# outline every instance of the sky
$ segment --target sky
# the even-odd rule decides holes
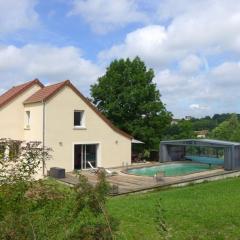
[[[45,84],[50,84],[69,79],[84,95],[89,96],[90,85],[96,82],[98,77],[102,76],[112,60],[122,58],[132,58],[139,56],[146,64],[148,68],[152,68],[156,74],[154,80],[161,94],[161,100],[166,104],[166,108],[178,118],[188,115],[196,117],[200,117],[217,113],[240,112],[240,0],[105,0],[0,0],[0,94],[15,85],[37,78]]]

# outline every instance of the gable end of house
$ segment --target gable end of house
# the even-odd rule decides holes
[[[13,87],[4,93],[0,96],[0,108],[1,108],[19,96],[27,90],[36,84],[42,88],[45,86],[37,79],[35,79],[31,81],[24,84],[23,84],[16,86]]]
[[[110,120],[109,120],[81,93],[69,80],[67,80],[62,82],[45,87],[41,89],[24,101],[24,105],[42,102],[46,102],[51,99],[62,89],[67,86],[68,87],[90,108],[107,124],[110,128],[119,134],[129,139],[133,139],[134,138],[130,135],[121,130],[112,124]]]

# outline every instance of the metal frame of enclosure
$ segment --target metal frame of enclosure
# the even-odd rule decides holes
[[[206,139],[185,139],[183,140],[161,141],[160,146],[160,152],[159,157],[160,162],[176,161],[180,161],[185,160],[186,151],[186,147],[189,146],[203,147],[220,148],[224,149],[224,169],[227,170],[235,170],[240,168],[240,143],[234,142],[216,140]]]

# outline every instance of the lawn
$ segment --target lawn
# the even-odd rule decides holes
[[[133,195],[114,197],[109,198],[107,202],[107,208],[109,213],[120,223],[117,235],[117,240],[142,240],[163,239],[158,231],[159,221],[159,216],[163,216],[168,230],[169,230],[168,239],[186,240],[190,239],[195,240],[213,240],[218,239],[231,240],[240,239],[240,178],[233,178],[224,180],[199,184],[181,188],[174,188],[165,190],[146,193],[141,193]],[[44,183],[52,187],[65,198],[56,198],[52,201],[49,200],[42,205],[41,204],[33,205],[30,213],[31,221],[39,239],[47,239],[52,240],[59,239],[69,239],[67,234],[74,230],[75,228],[79,229],[80,218],[74,218],[73,211],[76,203],[75,198],[75,194],[72,189],[53,180],[49,180]],[[86,215],[85,223],[89,226],[88,215]],[[163,214],[159,214],[159,210],[163,211]],[[0,228],[1,226],[1,213],[0,215]],[[160,203],[161,208],[156,206]],[[23,224],[20,217],[19,222]],[[21,213],[23,209],[18,209]],[[0,230],[0,240],[2,234]],[[70,238],[74,240],[80,238]],[[11,214],[7,216],[11,217]]]
[[[121,221],[120,226],[119,239],[140,239],[145,240],[156,239],[160,239],[157,229],[158,224],[157,216],[158,208],[156,206],[159,201],[164,212],[165,219],[171,236],[170,239],[184,240],[191,239],[202,239],[206,240],[221,239],[240,239],[240,178],[229,179],[213,182],[194,185],[182,188],[178,188],[155,192],[135,195],[124,196],[112,198],[108,203],[109,210],[112,215]]]

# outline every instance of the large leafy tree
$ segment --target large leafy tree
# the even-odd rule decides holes
[[[223,140],[236,141],[240,141],[240,124],[238,118],[236,114],[231,114],[233,115],[229,118],[231,119],[226,120],[220,124],[212,131],[211,136],[213,138]]]
[[[188,120],[182,120],[177,123],[178,124],[173,124],[166,128],[165,134],[163,138],[165,139],[163,140],[171,140],[182,139],[186,139],[195,138],[196,136],[196,135],[193,130],[192,122]]]
[[[138,57],[132,60],[126,59],[114,60],[107,69],[106,74],[98,79],[97,83],[91,86],[91,95],[94,103],[100,111],[104,113],[113,123],[121,129],[127,132],[136,138],[145,142],[147,148],[157,148],[165,128],[170,122],[171,118],[171,114],[167,111],[165,106],[160,99],[160,94],[153,81],[154,73],[152,69],[147,69],[143,61]]]

